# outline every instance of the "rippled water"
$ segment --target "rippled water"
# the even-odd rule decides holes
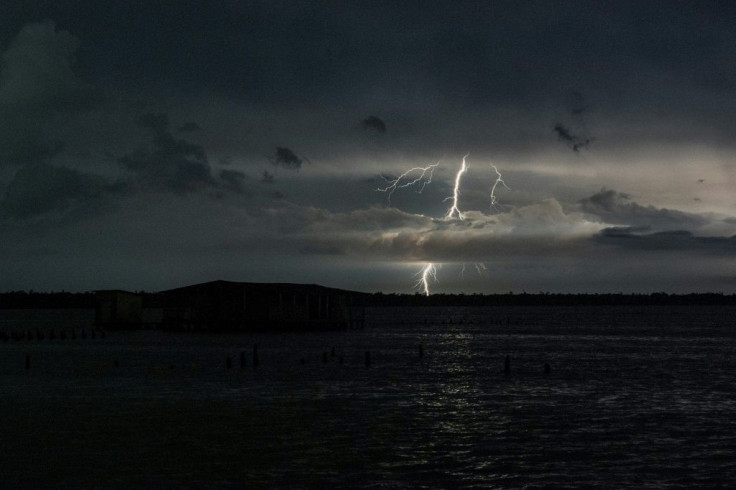
[[[113,333],[103,339],[0,342],[0,486],[5,487],[289,487],[434,488],[475,487],[729,487],[736,479],[736,307],[557,308],[485,308],[373,309],[365,330],[333,333],[223,336],[145,332]],[[503,375],[504,356],[511,358],[511,374]],[[259,367],[253,367],[253,344],[258,344]],[[245,352],[247,366],[240,367],[240,353]],[[365,352],[370,351],[371,366],[365,367]],[[30,355],[31,369],[25,370],[25,354]],[[550,375],[544,375],[543,363],[551,365]]]

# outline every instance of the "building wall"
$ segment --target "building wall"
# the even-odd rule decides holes
[[[349,313],[344,295],[337,294],[328,288],[308,285],[236,283],[221,281],[207,283],[173,290],[162,293],[164,300],[163,321],[165,326],[172,329],[221,330],[260,330],[330,328],[338,328],[340,323],[348,325]]]
[[[142,295],[123,291],[96,291],[96,299],[95,322],[98,326],[119,327],[131,327],[140,326],[143,321],[143,302]]]

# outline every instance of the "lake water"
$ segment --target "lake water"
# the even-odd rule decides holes
[[[0,487],[5,488],[347,488],[417,488],[702,487],[732,487],[736,479],[736,307],[547,307],[369,309],[365,330],[306,334],[242,335],[171,334],[152,331],[126,332],[86,338],[45,340],[0,342]],[[253,344],[258,344],[259,367],[253,367]],[[504,358],[509,355],[511,372],[504,375]],[[245,353],[246,367],[240,368],[240,352]],[[6,315],[0,329],[10,329]],[[370,368],[365,363],[365,352],[370,352]]]

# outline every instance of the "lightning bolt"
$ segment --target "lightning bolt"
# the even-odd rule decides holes
[[[462,175],[467,171],[466,159],[469,155],[469,153],[463,157],[461,169],[457,172],[455,180],[454,188],[452,197],[448,197],[446,200],[452,199],[453,203],[444,219],[453,219],[456,213],[458,219],[463,220],[465,215],[459,210],[458,205],[459,187]]]
[[[395,179],[386,179],[388,186],[376,190],[388,193],[388,203],[390,207],[391,196],[396,190],[421,184],[417,193],[421,193],[426,185],[430,183],[435,169],[439,163],[424,167],[415,167],[408,170]],[[470,153],[462,157],[462,164],[455,177],[453,195],[445,199],[445,201],[452,200],[452,205],[443,219],[447,220],[456,219],[464,220],[465,216],[458,207],[459,189],[462,178],[468,169],[466,161]],[[437,270],[441,264],[430,263],[425,264],[417,274],[418,278],[414,286],[423,292],[426,296],[430,296],[430,282],[437,282]],[[499,184],[507,189],[511,190],[505,182],[497,167],[491,163],[491,166],[496,174],[496,179],[493,184],[490,193],[491,210],[497,206],[498,200],[495,194]],[[478,274],[482,275],[488,271],[484,263],[476,263],[474,266]],[[408,176],[413,172],[421,172],[416,178],[412,179]],[[463,278],[466,266],[463,262],[460,274]]]
[[[492,187],[490,194],[491,203],[491,207],[494,208],[498,202],[495,195],[495,191],[499,183],[503,185],[506,189],[511,190],[506,184],[502,178],[502,176],[495,165],[492,164],[491,166],[497,174],[497,177]]]
[[[423,291],[426,296],[430,296],[429,285],[430,280],[437,282],[436,272],[437,273],[436,266],[432,263],[427,263],[418,274],[419,278],[416,283],[415,287]]]
[[[388,184],[388,186],[384,188],[378,188],[377,191],[388,193],[387,198],[389,207],[391,205],[391,195],[398,189],[414,186],[420,183],[422,184],[416,192],[421,194],[425,186],[431,182],[434,169],[440,164],[438,163],[424,167],[415,167],[408,170],[395,179],[391,180],[384,177]],[[409,174],[414,172],[422,172],[415,179],[407,181]],[[424,178],[428,173],[428,178]]]

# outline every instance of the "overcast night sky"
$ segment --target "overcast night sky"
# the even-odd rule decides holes
[[[731,2],[585,1],[436,2],[56,1],[5,0],[0,11],[0,291],[27,289],[80,291],[102,288],[159,290],[212,280],[313,283],[365,291],[415,293],[417,274],[429,263],[439,266],[431,292],[736,292],[736,5]],[[437,164],[431,177],[390,193],[379,192],[408,169]],[[468,170],[461,176],[457,204],[463,218],[447,218],[456,177],[466,153]],[[508,188],[497,184],[493,206],[490,193],[496,177],[495,164]],[[401,185],[421,176],[415,170]]]

